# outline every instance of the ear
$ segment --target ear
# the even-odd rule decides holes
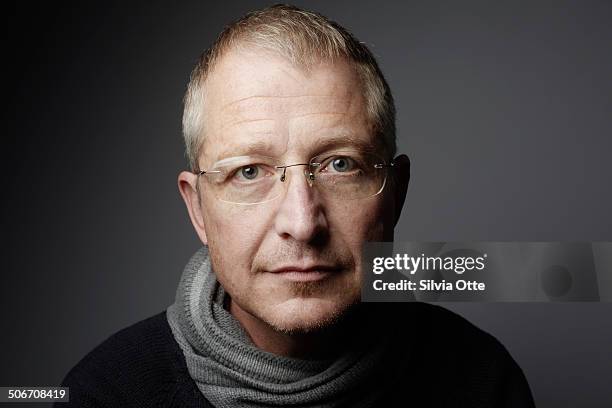
[[[410,160],[407,155],[403,154],[395,158],[393,172],[395,189],[394,187],[394,207],[395,211],[394,218],[394,226],[396,226],[399,220],[406,196],[410,178]]]
[[[195,229],[197,234],[204,245],[208,244],[200,202],[199,195],[196,189],[196,185],[198,177],[196,174],[186,171],[182,171],[178,177],[178,187],[181,195],[185,203],[192,223]]]

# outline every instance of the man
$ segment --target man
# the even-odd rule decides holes
[[[361,252],[365,241],[393,241],[393,231],[403,205],[409,179],[409,161],[405,155],[395,156],[395,113],[391,93],[370,51],[340,26],[319,15],[288,6],[275,6],[250,14],[226,28],[193,71],[185,100],[183,130],[191,171],[179,174],[178,184],[192,223],[204,247],[193,256],[183,273],[174,304],[165,312],[117,333],[82,360],[65,378],[73,406],[329,407],[450,406],[532,406],[531,394],[520,369],[497,341],[456,316],[437,307],[417,303],[385,305],[360,304]]]

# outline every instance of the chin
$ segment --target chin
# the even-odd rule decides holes
[[[288,334],[303,334],[315,332],[326,329],[335,325],[357,301],[347,301],[336,299],[308,298],[292,298],[281,303],[271,306],[261,318],[277,331]]]

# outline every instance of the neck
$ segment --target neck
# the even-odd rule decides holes
[[[346,330],[341,330],[337,325],[333,328],[305,333],[288,333],[279,331],[260,319],[243,309],[230,299],[227,309],[241,324],[256,347],[264,351],[287,357],[311,360],[322,360],[332,358],[339,352],[339,346],[346,345],[344,339],[347,335]]]

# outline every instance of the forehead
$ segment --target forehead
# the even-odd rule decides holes
[[[227,157],[253,153],[275,156],[309,154],[330,144],[356,144],[370,147],[375,144],[366,113],[366,105],[359,79],[352,66],[343,61],[332,63],[321,63],[305,70],[276,55],[236,50],[228,53],[217,64],[207,80],[205,118],[205,139],[200,160],[210,163]]]

